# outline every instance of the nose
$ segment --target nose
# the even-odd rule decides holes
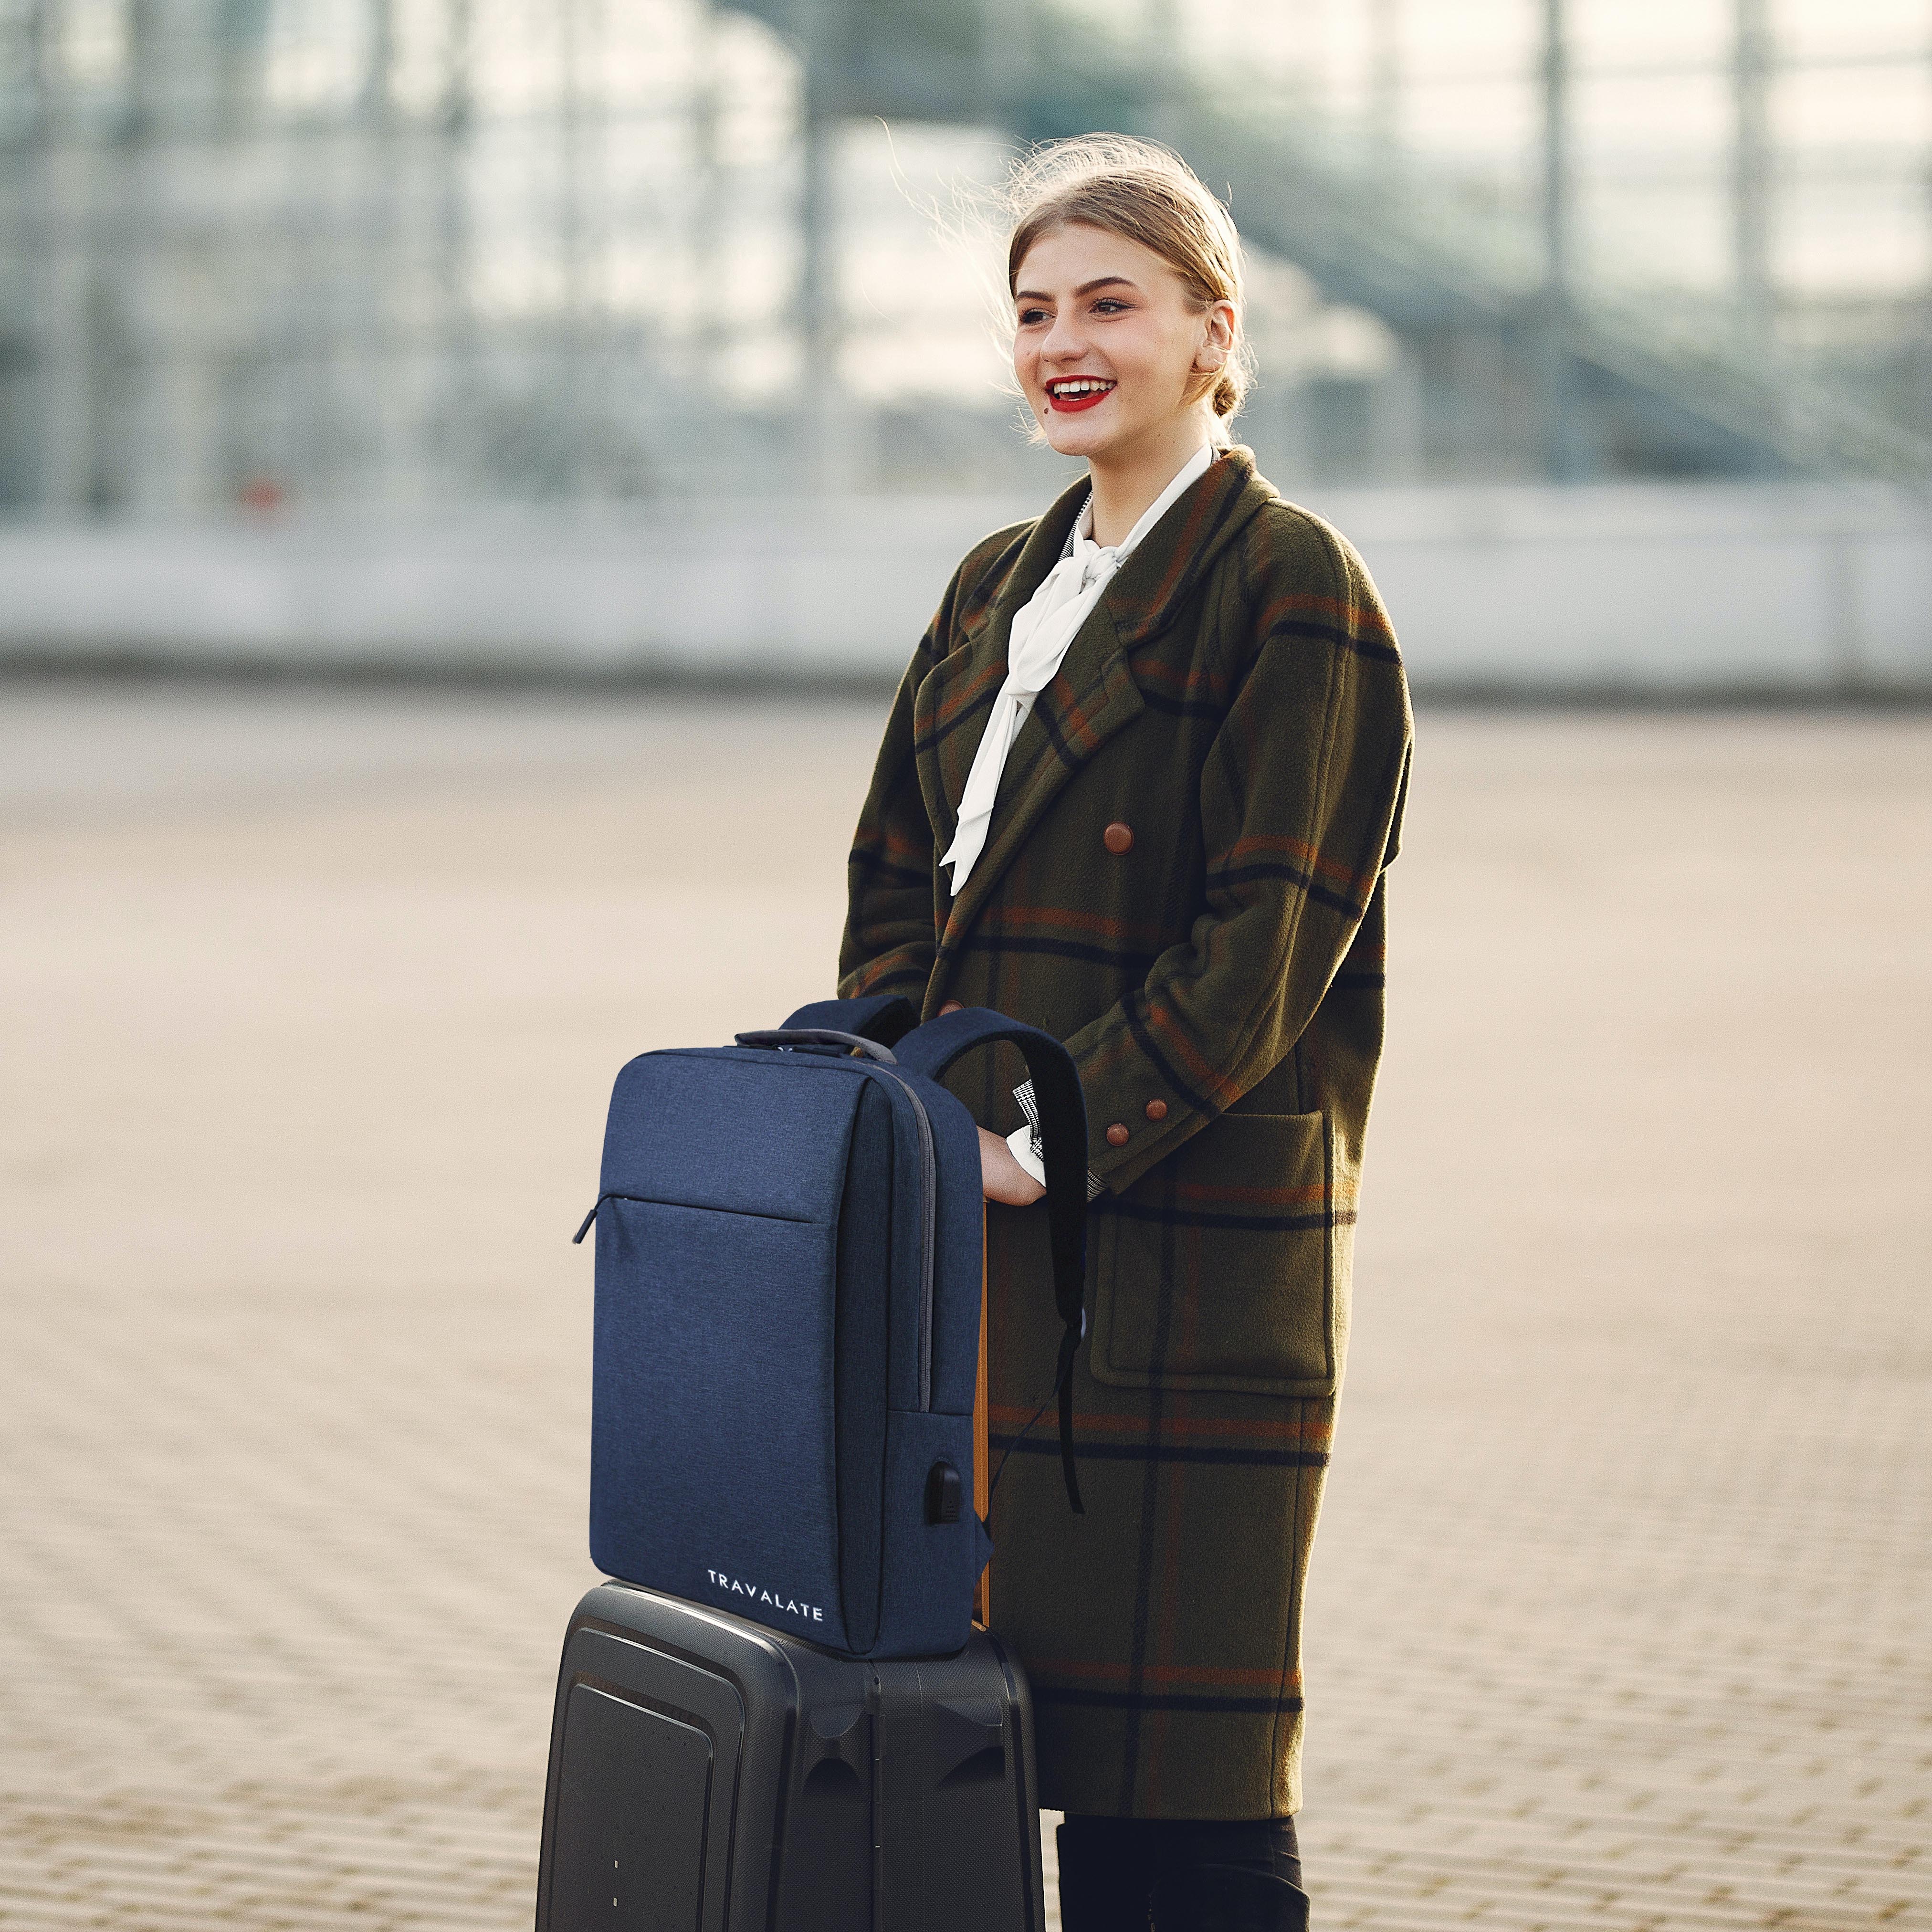
[[[1052,364],[1075,362],[1084,354],[1087,346],[1076,319],[1063,310],[1056,316],[1046,338],[1042,342],[1040,353],[1042,362]]]

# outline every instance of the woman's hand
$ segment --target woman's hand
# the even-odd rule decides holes
[[[1019,1165],[1004,1139],[984,1127],[979,1128],[984,1196],[986,1199],[1018,1207],[1030,1204],[1042,1198],[1046,1190]]]

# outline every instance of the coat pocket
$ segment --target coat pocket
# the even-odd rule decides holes
[[[1334,1136],[1324,1114],[1277,1115],[1231,1112],[1221,1117],[1118,1197],[1094,1203],[1096,1292],[1090,1371],[1101,1384],[1300,1396],[1327,1395],[1336,1388],[1346,1341],[1348,1273],[1354,1217],[1354,1186],[1338,1185]]]

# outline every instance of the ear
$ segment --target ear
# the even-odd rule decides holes
[[[1232,304],[1224,301],[1214,303],[1202,314],[1203,341],[1194,358],[1193,368],[1198,372],[1217,372],[1225,368],[1232,352],[1234,344],[1234,310]]]

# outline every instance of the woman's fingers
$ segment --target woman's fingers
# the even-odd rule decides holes
[[[988,1199],[1014,1206],[1030,1204],[1042,1198],[1046,1190],[1019,1165],[1004,1138],[982,1126],[979,1130],[984,1196]]]

